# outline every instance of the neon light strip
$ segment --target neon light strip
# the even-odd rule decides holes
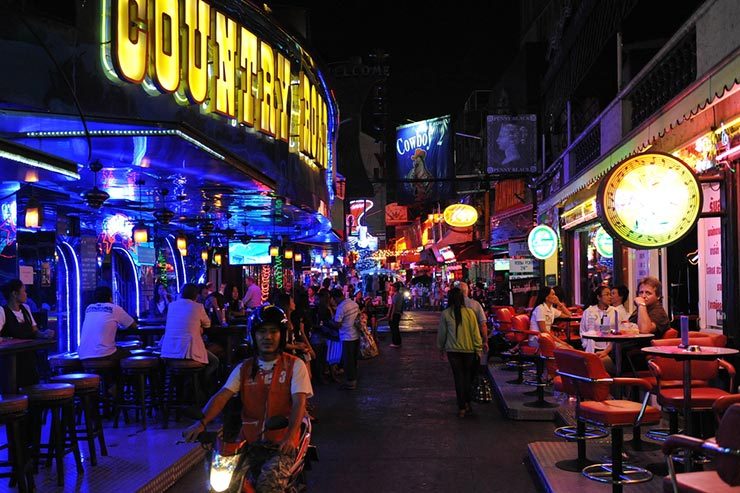
[[[167,235],[166,240],[167,244],[170,249],[175,273],[177,288],[178,293],[181,288],[179,272],[177,261],[175,254],[175,250],[171,242],[170,238],[174,237],[171,235]],[[178,252],[179,254],[179,249]]]
[[[125,253],[126,257],[129,259],[132,270],[134,277],[134,283],[136,290],[136,314],[137,318],[140,317],[140,301],[139,284],[139,280],[137,275],[136,266],[130,252],[122,247],[114,246],[113,249],[115,250],[119,250]]]
[[[74,261],[76,281],[75,287],[76,297],[76,328],[77,338],[76,341],[78,346],[80,342],[81,330],[81,277],[79,265],[76,253],[71,245],[67,242],[63,242],[62,244],[67,246],[70,251],[71,257]]]
[[[76,179],[80,179],[79,173],[66,170],[62,168],[56,167],[45,162],[15,153],[5,151],[0,149],[0,158],[4,158],[32,166],[38,168],[57,173]]]
[[[56,248],[63,262],[65,270],[66,288],[65,292],[66,306],[66,312],[67,328],[66,332],[67,346],[67,352],[71,351],[70,335],[71,327],[71,317],[69,299],[69,271],[67,262],[66,257],[63,252],[61,248],[57,244]]]
[[[199,141],[193,138],[179,130],[173,129],[167,129],[153,130],[147,129],[145,130],[90,130],[87,134],[83,131],[76,130],[74,131],[35,131],[26,133],[26,137],[35,137],[39,138],[50,137],[82,137],[87,135],[97,137],[120,136],[176,136],[188,142],[220,159],[226,159],[223,155]],[[77,175],[78,180],[80,175]]]
[[[740,146],[736,146],[736,147],[731,148],[719,155],[714,159],[718,160],[721,160],[737,153],[740,152]]]

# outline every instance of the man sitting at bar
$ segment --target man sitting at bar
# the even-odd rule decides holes
[[[27,299],[26,286],[18,279],[13,279],[3,286],[2,292],[7,302],[0,311],[0,336],[22,339],[53,338],[55,334],[53,330],[40,331],[32,315],[29,307],[26,303]],[[30,352],[17,360],[17,386],[21,387],[39,383],[39,376],[35,352]]]
[[[245,295],[242,301],[242,304],[247,314],[258,307],[262,304],[262,293],[260,287],[256,284],[256,280],[252,275],[246,278],[247,289]]]
[[[178,359],[190,359],[207,365],[203,375],[203,386],[210,395],[217,389],[216,373],[219,365],[219,360],[217,356],[206,349],[203,339],[203,330],[211,327],[211,321],[206,312],[203,304],[196,302],[198,294],[198,287],[192,283],[188,283],[183,286],[179,299],[170,304],[166,320],[165,332],[162,339],[161,358]]]
[[[130,350],[116,346],[115,339],[118,328],[137,328],[137,323],[123,308],[113,303],[112,288],[105,286],[100,286],[95,289],[93,302],[86,308],[84,321],[81,330],[81,339],[78,351],[80,359],[105,359],[117,361],[130,356]]]

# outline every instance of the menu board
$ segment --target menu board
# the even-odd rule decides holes
[[[81,286],[81,291],[90,291],[95,289],[97,285],[97,238],[94,236],[83,236],[80,240],[80,264]]]

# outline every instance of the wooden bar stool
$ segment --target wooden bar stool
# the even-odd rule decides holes
[[[99,411],[98,400],[98,390],[100,386],[100,376],[95,374],[76,373],[59,375],[50,378],[52,383],[66,383],[74,385],[78,405],[84,414],[84,428],[77,429],[77,436],[78,440],[86,440],[88,444],[88,448],[91,464],[96,467],[97,461],[95,443],[95,438],[99,439],[100,453],[103,457],[108,455],[104,436],[101,416]]]
[[[75,388],[72,384],[60,383],[51,383],[49,384],[41,384],[24,387],[19,391],[28,396],[29,404],[29,412],[32,421],[31,428],[33,455],[34,459],[47,458],[47,465],[51,465],[52,459],[56,459],[57,471],[57,484],[62,487],[64,483],[64,455],[71,451],[74,455],[78,473],[83,473],[82,462],[77,440],[74,411],[74,400]],[[51,426],[48,444],[41,443],[42,428],[43,424],[42,415],[46,410],[50,411],[51,421]],[[48,449],[46,453],[40,453],[42,448]]]
[[[0,462],[0,467],[11,467],[10,472],[0,472],[0,477],[11,477],[10,487],[17,485],[20,492],[28,492],[33,491],[34,485],[31,465],[29,459],[25,427],[26,417],[28,409],[28,398],[24,395],[0,395],[0,423],[6,426],[8,457],[8,462]]]
[[[68,373],[74,373],[82,371],[82,364],[77,353],[63,353],[55,355],[49,357],[49,364],[53,375],[56,375]]]
[[[103,415],[107,417],[115,415],[115,406],[118,399],[118,392],[120,392],[119,379],[119,365],[118,361],[100,358],[82,359],[81,361],[84,373],[88,373],[95,374],[100,376],[100,399],[103,409]]]
[[[133,409],[141,415],[143,429],[146,429],[146,421],[147,409],[160,408],[161,404],[160,393],[160,361],[158,357],[150,356],[133,356],[120,360],[121,371],[124,385],[128,382],[131,392],[122,391],[117,405],[114,420],[114,428],[118,427],[118,418],[121,411],[125,412],[129,409]],[[147,379],[149,383],[149,398],[147,401]]]
[[[166,378],[164,406],[164,427],[167,429],[170,409],[175,409],[176,413],[176,420],[179,419],[179,411],[185,407],[201,405],[203,400],[201,396],[202,392],[199,383],[199,378],[207,365],[190,359],[173,359],[165,358]],[[190,399],[186,399],[185,394],[185,385],[189,379],[192,386],[192,394]]]

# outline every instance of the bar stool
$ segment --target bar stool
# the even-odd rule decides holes
[[[613,493],[621,493],[624,485],[650,481],[653,476],[651,472],[643,468],[623,464],[623,428],[658,423],[661,416],[659,410],[647,405],[651,386],[647,381],[636,378],[611,378],[604,368],[603,362],[596,354],[566,349],[556,349],[555,355],[563,385],[576,393],[581,401],[577,420],[611,429],[611,462],[586,466],[581,473],[590,480],[611,484]],[[609,399],[610,385],[638,386],[647,391],[641,404],[626,400]]]
[[[200,405],[202,400],[200,396],[201,392],[198,380],[207,365],[190,359],[173,359],[165,358],[166,376],[168,383],[165,387],[165,396],[163,409],[164,413],[164,428],[167,428],[168,424],[170,409],[175,409],[177,413],[176,420],[179,419],[179,411],[183,408],[195,405]],[[185,399],[185,383],[189,379],[192,386],[192,399]]]
[[[75,396],[78,401],[79,407],[84,414],[84,428],[77,429],[77,436],[78,440],[86,440],[88,444],[88,449],[92,466],[97,466],[97,459],[95,445],[95,438],[99,439],[100,453],[103,457],[108,455],[103,430],[102,421],[97,400],[98,400],[98,390],[100,386],[100,376],[95,374],[74,373],[70,374],[58,375],[51,378],[51,382],[56,383],[66,383],[74,385],[75,389]]]
[[[126,340],[122,341],[116,341],[116,347],[117,347],[130,350],[139,349],[143,346],[142,345],[141,341],[137,340]]]
[[[76,352],[69,352],[67,353],[62,353],[55,355],[49,357],[49,362],[52,373],[54,375],[69,373],[76,373],[82,371],[82,365],[78,355]]]
[[[0,395],[0,424],[5,425],[6,429],[8,455],[9,461],[0,463],[0,467],[11,467],[10,472],[0,472],[0,477],[11,477],[10,486],[17,485],[20,492],[26,492],[33,491],[34,485],[32,472],[29,461],[28,449],[25,445],[26,441],[24,424],[28,409],[28,397],[24,395]]]
[[[94,358],[90,359],[85,359],[81,360],[82,366],[85,373],[95,374],[100,376],[100,399],[104,411],[103,415],[108,417],[115,413],[115,407],[117,400],[118,392],[120,391],[119,384],[119,363],[115,360],[100,358]]]
[[[161,406],[160,391],[160,361],[158,357],[150,356],[133,356],[119,360],[124,384],[128,380],[134,390],[128,394],[124,389],[117,404],[114,419],[114,428],[118,428],[118,419],[120,412],[124,412],[128,409],[134,409],[137,413],[141,411],[143,429],[146,430],[146,420],[147,408],[157,408]],[[147,403],[147,378],[149,382],[149,400]]]
[[[75,386],[65,383],[51,383],[49,384],[41,384],[24,387],[20,391],[28,396],[30,413],[32,422],[31,428],[33,453],[33,457],[39,459],[43,457],[47,458],[47,465],[51,465],[52,458],[56,460],[57,470],[57,484],[62,487],[64,483],[64,455],[71,451],[74,455],[78,473],[83,473],[82,462],[77,440],[74,411],[74,402]],[[51,419],[51,426],[48,444],[41,444],[41,438],[43,422],[42,417],[43,411],[50,411]],[[46,448],[47,452],[42,454],[39,449]],[[69,443],[69,449],[65,448]]]

